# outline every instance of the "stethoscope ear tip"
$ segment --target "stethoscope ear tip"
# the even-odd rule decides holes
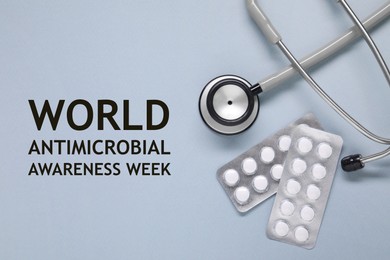
[[[203,120],[209,128],[221,134],[230,135],[238,134],[246,130],[251,126],[252,126],[258,115],[260,104],[258,96],[251,91],[252,87],[249,82],[242,78],[234,75],[223,75],[211,80],[204,88],[199,99],[199,110]]]
[[[363,161],[362,160],[362,155],[360,154],[353,154],[355,155],[350,155],[345,157],[341,160],[341,164],[342,168],[345,172],[351,172],[364,168],[365,165]]]

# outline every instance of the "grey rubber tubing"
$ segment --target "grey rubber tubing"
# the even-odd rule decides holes
[[[329,43],[303,58],[303,59],[299,61],[303,68],[307,69],[316,65],[322,61],[335,54],[342,49],[353,42],[358,38],[362,36],[359,30],[356,26],[352,26],[345,34]],[[265,78],[258,82],[264,92],[270,90],[286,81],[292,77],[298,74],[298,72],[292,66],[288,66],[280,71]],[[367,30],[371,29],[390,16],[390,1],[376,11],[368,18],[363,22],[363,24]],[[247,3],[249,12],[253,18],[252,13],[255,9],[252,7],[256,5],[254,0],[248,0]],[[259,20],[255,19],[255,23],[259,25]],[[269,39],[271,34],[267,33],[267,38]],[[262,24],[263,27],[267,25]]]

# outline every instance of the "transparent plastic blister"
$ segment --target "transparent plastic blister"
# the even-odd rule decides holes
[[[321,129],[321,126],[313,114],[308,114],[290,124],[276,133],[250,149],[220,168],[217,172],[217,177],[221,185],[237,210],[243,213],[248,211],[271,196],[276,193],[283,170],[284,162],[291,143],[291,135],[294,128],[299,125],[303,125]]]
[[[305,126],[298,126],[293,132],[291,146],[285,162],[284,169],[268,224],[267,231],[267,236],[271,239],[299,246],[307,249],[311,249],[315,246],[336,170],[342,147],[343,141],[341,137]]]

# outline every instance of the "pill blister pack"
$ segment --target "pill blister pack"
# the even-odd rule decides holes
[[[223,188],[235,207],[240,212],[246,212],[276,193],[283,171],[285,159],[291,143],[291,135],[295,127],[299,125],[309,126],[314,128],[321,129],[320,124],[313,114],[308,114],[292,123],[266,139],[223,166],[217,172],[217,178]]]
[[[337,166],[342,147],[343,140],[338,136],[305,126],[298,126],[293,132],[291,146],[285,161],[284,169],[268,224],[267,231],[267,236],[271,239],[303,247],[307,249],[312,249],[315,245],[324,213]]]

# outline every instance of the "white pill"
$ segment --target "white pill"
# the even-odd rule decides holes
[[[307,206],[307,205],[303,207],[300,213],[302,219],[308,221],[309,221],[313,220],[315,214],[313,208],[309,206]]]
[[[288,179],[287,186],[287,192],[291,194],[292,195],[296,195],[301,189],[301,184],[295,180],[291,179],[289,181]]]
[[[283,221],[278,221],[275,225],[274,229],[275,229],[276,234],[281,237],[283,237],[287,235],[289,231],[289,227],[288,224]]]
[[[312,200],[316,200],[320,197],[321,193],[321,190],[315,185],[312,184],[308,186],[307,191],[307,197]]]
[[[284,135],[279,138],[279,142],[278,145],[280,150],[284,152],[288,151],[290,147],[291,143],[291,138],[290,136]]]
[[[323,179],[326,175],[327,173],[326,169],[323,165],[319,164],[315,164],[312,168],[312,173],[314,178],[318,180],[319,180]]]
[[[305,161],[301,159],[294,159],[292,163],[292,169],[294,174],[299,175],[305,172],[307,168],[307,165]]]
[[[272,167],[270,173],[271,171],[271,176],[275,181],[279,181],[281,179],[284,167],[283,169],[283,166],[281,164],[277,164]]]
[[[249,199],[250,195],[250,192],[248,188],[244,187],[239,187],[235,190],[234,195],[234,196],[237,202],[242,205],[247,203]]]
[[[253,175],[255,173],[257,169],[257,165],[256,161],[252,158],[245,158],[242,164],[242,170],[243,170],[245,174],[249,175]]]
[[[268,187],[268,182],[267,178],[261,175],[254,178],[253,181],[252,185],[255,191],[259,193],[263,193],[263,192],[267,191]]]
[[[281,204],[280,209],[282,214],[286,216],[290,216],[294,213],[295,209],[295,207],[293,203],[288,200],[284,200]]]
[[[311,151],[313,147],[313,143],[312,142],[309,138],[303,137],[299,139],[297,144],[298,150],[302,153],[307,153]]]
[[[318,149],[318,153],[320,157],[320,158],[324,159],[328,159],[332,154],[333,150],[331,146],[329,144],[325,143],[321,143],[320,145],[319,143]]]
[[[295,237],[299,242],[303,242],[307,241],[309,237],[309,233],[307,229],[301,226],[300,226],[295,229]]]
[[[275,156],[275,152],[273,148],[269,147],[264,147],[261,151],[260,158],[261,156],[261,160],[265,163],[270,163],[274,160]]]
[[[238,172],[236,170],[232,169],[229,169],[225,171],[223,176],[224,178],[225,184],[231,187],[236,186],[239,181],[240,178]]]

